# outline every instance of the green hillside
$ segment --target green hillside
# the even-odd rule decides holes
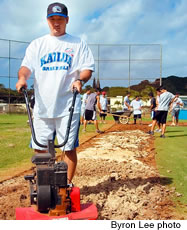
[[[164,85],[167,89],[169,91],[173,93],[174,94],[178,92],[179,94],[183,95],[187,95],[187,77],[167,76],[169,77],[165,78],[162,78],[162,85]],[[140,84],[131,86],[131,89],[135,90],[140,92],[141,91],[147,87],[147,86],[151,86],[156,89],[157,88],[160,86],[160,79],[157,79],[153,82],[152,83],[147,80],[142,81]]]

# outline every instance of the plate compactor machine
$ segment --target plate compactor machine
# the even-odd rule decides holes
[[[49,149],[47,153],[39,153],[34,155],[31,160],[33,164],[35,164],[33,175],[28,175],[23,178],[29,181],[30,187],[30,200],[31,206],[24,208],[16,208],[16,220],[51,220],[55,219],[84,220],[96,220],[98,215],[96,206],[93,204],[80,204],[80,188],[71,186],[67,183],[68,179],[67,177],[67,173],[68,165],[63,161],[57,161],[56,155],[55,148],[59,148],[63,146],[67,143],[71,126],[71,122],[74,110],[74,106],[76,98],[78,93],[75,89],[73,92],[73,98],[71,108],[69,109],[70,113],[66,133],[65,138],[63,143],[59,145],[55,145],[53,140],[48,140],[48,145],[46,146],[39,143],[36,138],[30,109],[28,95],[26,89],[22,87],[21,91],[24,93],[31,131],[33,139],[38,146]]]

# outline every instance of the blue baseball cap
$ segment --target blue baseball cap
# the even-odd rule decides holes
[[[68,11],[67,7],[63,4],[56,2],[57,3],[53,3],[48,6],[47,11],[47,18],[48,18],[55,15],[65,17],[65,18],[68,17]]]

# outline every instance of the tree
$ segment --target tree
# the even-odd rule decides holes
[[[93,89],[96,89],[96,82],[94,77],[93,82],[93,86],[92,84]]]
[[[2,84],[0,84],[0,89],[5,89],[5,86]]]
[[[100,89],[100,82],[98,78],[97,81],[96,88],[99,89]]]

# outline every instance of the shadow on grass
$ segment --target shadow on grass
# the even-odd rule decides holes
[[[177,135],[167,136],[167,138],[174,138],[179,137],[183,137],[187,136],[187,134],[183,134],[185,135]]]
[[[5,123],[1,123],[0,121],[0,125],[8,125],[17,124],[13,122]]]
[[[180,132],[184,132],[184,130],[169,130],[171,131],[166,131],[166,133],[175,133],[176,131],[176,133]]]

